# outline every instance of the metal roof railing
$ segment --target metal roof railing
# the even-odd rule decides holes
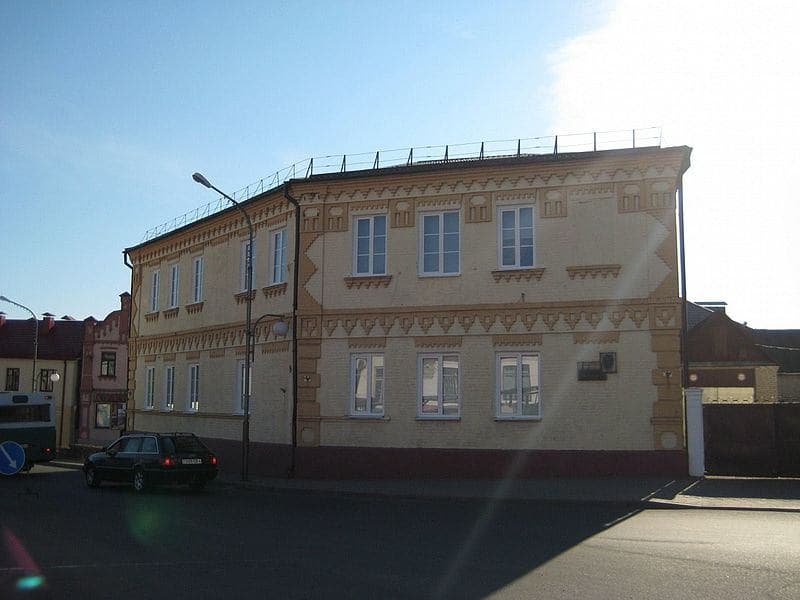
[[[617,130],[537,137],[403,148],[364,153],[320,156],[302,160],[268,175],[234,192],[231,196],[239,203],[281,186],[285,182],[294,179],[306,179],[319,174],[343,173],[427,164],[444,164],[457,161],[482,160],[552,154],[556,158],[561,154],[568,153],[644,147],[660,147],[662,142],[662,127],[648,127],[625,130]],[[215,200],[146,231],[142,241],[148,241],[220,211],[228,205],[224,197]]]

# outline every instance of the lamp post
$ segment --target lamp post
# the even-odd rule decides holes
[[[35,380],[36,382],[36,366],[38,351],[38,319],[35,313],[31,309],[4,296],[0,296],[0,301],[4,301],[23,309],[29,312],[33,316],[34,326],[34,340],[33,363],[32,382],[31,389],[32,393],[36,391]]]
[[[246,384],[244,394],[244,411],[242,437],[242,454],[241,479],[245,482],[248,478],[249,434],[250,376],[250,359],[252,351],[252,336],[253,332],[251,320],[252,308],[252,274],[253,230],[252,222],[248,214],[237,201],[210,183],[202,174],[195,172],[192,176],[194,181],[214,190],[230,201],[244,216],[248,227],[249,239],[246,257],[246,285],[247,289],[246,306],[246,356],[244,377]]]

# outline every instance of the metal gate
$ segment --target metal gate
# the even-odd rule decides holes
[[[705,471],[710,475],[781,477],[800,477],[800,403],[772,403],[768,404],[703,404],[703,422],[705,446]]]

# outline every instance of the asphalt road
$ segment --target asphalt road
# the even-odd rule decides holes
[[[137,496],[130,487],[105,485],[98,490],[86,489],[79,471],[37,467],[30,475],[0,479],[0,598],[193,598],[653,598],[753,598],[800,599],[800,513],[697,510],[652,510],[630,513],[623,507],[544,503],[352,497],[334,494],[249,490],[217,483],[200,493],[172,487]]]

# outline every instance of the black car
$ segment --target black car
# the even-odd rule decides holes
[[[121,437],[100,452],[92,454],[86,458],[83,468],[86,482],[89,487],[98,487],[102,481],[133,482],[134,489],[139,493],[151,485],[173,483],[188,484],[194,489],[201,489],[218,475],[218,458],[192,433],[131,433]]]

